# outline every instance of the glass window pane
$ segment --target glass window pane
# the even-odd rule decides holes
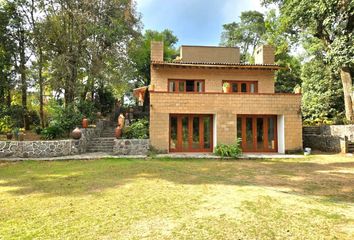
[[[179,81],[179,92],[184,92],[185,90],[185,82],[183,81]]]
[[[177,117],[171,117],[170,122],[170,132],[171,130],[170,135],[171,136],[170,143],[170,148],[172,149],[176,149],[177,145]]]
[[[233,83],[231,84],[232,88],[232,92],[238,92],[238,87],[237,83]]]
[[[253,118],[246,118],[246,148],[249,149],[253,149]]]
[[[253,93],[255,92],[255,85],[256,84],[252,83],[250,85],[250,92]]]
[[[199,117],[193,117],[193,131],[192,144],[192,148],[195,149],[199,149],[200,147],[200,142],[199,135],[200,137],[199,121]]]
[[[183,117],[182,120],[182,149],[184,150],[188,150],[189,145],[188,136],[189,135],[188,132],[189,118],[187,117]]]
[[[186,83],[186,91],[189,92],[194,92],[194,81],[192,80],[187,80]]]
[[[269,117],[268,120],[268,148],[274,150],[275,148],[275,137],[274,133],[275,129],[275,118],[273,117]]]
[[[170,81],[169,84],[169,92],[175,92],[176,90],[175,82],[174,81]]]
[[[209,149],[211,146],[211,131],[210,133],[211,125],[211,117],[205,117],[203,118],[204,124],[204,147],[205,149]]]
[[[237,138],[242,140],[242,118],[238,117],[237,120]]]
[[[241,92],[247,92],[247,84],[246,83],[242,83],[241,86]]]
[[[264,131],[263,126],[264,128],[264,123],[263,118],[257,118],[256,123],[257,121],[257,150],[263,150],[264,146]]]
[[[197,88],[197,92],[203,92],[203,82],[199,81],[196,82]]]

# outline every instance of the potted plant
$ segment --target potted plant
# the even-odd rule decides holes
[[[223,92],[226,93],[230,93],[231,92],[231,88],[230,83],[226,82],[224,83],[223,84]]]

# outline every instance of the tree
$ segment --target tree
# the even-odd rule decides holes
[[[264,35],[266,30],[265,26],[264,15],[257,11],[246,11],[241,13],[240,19],[240,23],[234,22],[227,24],[223,24],[223,30],[221,38],[221,45],[226,46],[232,47],[239,46],[241,47],[241,61],[246,62],[252,62],[252,58],[254,54],[255,48],[259,45],[262,40],[262,36]]]
[[[160,32],[152,30],[146,30],[144,35],[140,36],[140,37],[136,42],[132,42],[130,46],[130,50],[129,54],[132,60],[133,68],[135,73],[134,75],[135,81],[136,79],[135,87],[146,86],[150,85],[151,76],[150,78],[151,41],[164,41],[164,60],[171,60],[177,55],[177,51],[175,45],[178,41],[178,39],[171,30],[165,29],[164,31]],[[144,108],[147,112],[149,108],[149,96],[148,91],[145,95]]]
[[[233,23],[223,25],[224,31],[221,37],[221,45],[228,46],[241,46],[241,60],[244,62],[254,62],[253,56],[256,47],[260,44],[269,44],[276,47],[275,58],[276,64],[287,67],[285,70],[280,70],[276,72],[275,87],[275,92],[293,92],[295,86],[301,84],[301,65],[300,61],[297,57],[290,55],[290,50],[287,37],[281,30],[279,27],[279,20],[274,9],[267,14],[266,19],[263,14],[256,11],[241,12],[240,23],[233,22]]]
[[[354,120],[353,110],[352,83],[351,72],[354,67],[354,2],[351,0],[298,0],[263,0],[263,4],[269,4],[273,3],[278,4],[280,12],[280,20],[283,27],[289,33],[300,38],[303,36],[309,35],[320,40],[323,44],[327,62],[331,64],[336,70],[341,79],[344,95],[345,113],[347,120]]]
[[[333,121],[338,122],[344,112],[343,95],[343,90],[338,75],[333,75],[332,71],[327,66],[323,59],[317,58],[312,59],[303,65],[302,74],[301,76],[303,80],[302,89],[303,89],[302,106],[302,114],[305,121],[314,122]]]

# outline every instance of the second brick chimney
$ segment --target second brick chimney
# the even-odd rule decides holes
[[[273,64],[275,63],[274,54],[275,50],[273,46],[267,45],[264,45],[257,47],[255,51],[255,64]]]
[[[151,61],[158,62],[163,62],[164,58],[164,45],[162,41],[151,41]]]

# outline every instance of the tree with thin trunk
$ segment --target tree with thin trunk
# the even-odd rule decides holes
[[[282,24],[283,30],[296,37],[297,40],[309,35],[322,41],[324,47],[323,52],[325,53],[327,61],[337,73],[341,79],[344,95],[345,113],[347,120],[352,121],[354,120],[353,110],[352,81],[351,73],[354,69],[354,1],[350,0],[263,0],[263,4],[278,4],[280,12],[280,20]]]

